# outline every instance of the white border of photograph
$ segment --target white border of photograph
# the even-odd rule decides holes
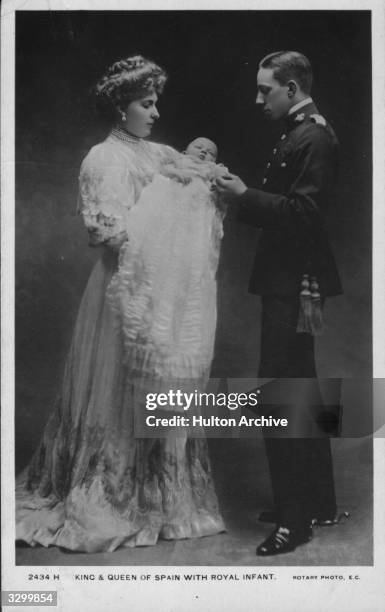
[[[118,612],[133,609],[144,612],[154,609],[158,612],[219,610],[225,612],[290,610],[298,612],[329,610],[356,612],[382,612],[385,595],[385,537],[384,518],[385,496],[385,439],[377,434],[374,440],[374,567],[317,567],[317,574],[359,575],[359,580],[349,581],[309,582],[293,581],[293,575],[316,573],[310,567],[225,567],[198,567],[196,573],[225,573],[232,574],[274,572],[277,580],[262,582],[196,582],[190,585],[182,581],[155,583],[153,579],[134,582],[109,582],[75,583],[73,575],[80,572],[107,574],[107,567],[28,567],[15,565],[14,494],[15,473],[14,466],[14,193],[14,99],[15,10],[167,10],[194,9],[227,10],[371,10],[373,33],[373,133],[374,140],[373,257],[373,353],[375,378],[385,378],[385,146],[385,81],[384,74],[385,52],[385,6],[382,0],[362,1],[340,0],[337,8],[335,1],[289,1],[265,0],[257,2],[222,0],[147,1],[87,0],[46,1],[40,0],[3,0],[1,27],[1,129],[2,275],[2,413],[1,417],[2,531],[2,590],[58,590],[58,610],[77,610],[100,612],[109,609]],[[193,572],[191,567],[109,567],[108,573],[134,573],[139,576]],[[56,583],[33,585],[27,580],[28,572],[39,573],[60,573],[61,579]]]

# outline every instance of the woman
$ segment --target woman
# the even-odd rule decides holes
[[[61,392],[34,457],[17,481],[17,538],[33,545],[55,545],[71,550],[91,552],[112,551],[121,546],[153,545],[159,538],[172,539],[196,537],[218,533],[224,529],[212,481],[206,441],[202,439],[187,439],[185,435],[169,435],[160,439],[135,437],[135,415],[143,411],[143,381],[154,382],[154,377],[148,377],[144,367],[127,359],[123,330],[110,296],[111,280],[118,269],[118,256],[122,246],[127,244],[131,216],[144,188],[177,154],[171,148],[145,141],[159,115],[155,105],[167,79],[160,67],[139,55],[114,63],[97,86],[97,97],[103,109],[113,113],[115,124],[106,140],[92,148],[82,163],[80,175],[80,210],[89,233],[91,245],[103,247],[103,253],[92,272],[82,300],[66,365]],[[163,381],[159,376],[156,382],[161,386]],[[216,322],[211,313],[211,325]],[[202,380],[208,374],[202,371]]]

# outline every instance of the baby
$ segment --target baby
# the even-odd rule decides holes
[[[196,160],[216,162],[218,153],[217,145],[212,141],[204,137],[199,137],[189,143],[185,151],[185,154]]]
[[[175,179],[183,183],[188,183],[194,178],[198,177],[209,183],[213,186],[216,178],[224,176],[228,173],[228,169],[221,164],[216,164],[218,153],[218,149],[215,143],[207,138],[203,137],[198,137],[189,143],[186,148],[183,155],[177,155],[162,168],[162,175]]]

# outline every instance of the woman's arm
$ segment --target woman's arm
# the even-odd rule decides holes
[[[81,166],[79,180],[79,204],[78,208],[88,232],[90,246],[106,245],[114,250],[119,250],[121,246],[127,239],[126,229],[127,225],[127,214],[134,202],[134,185],[123,159],[111,148],[103,144],[93,148],[84,160]]]

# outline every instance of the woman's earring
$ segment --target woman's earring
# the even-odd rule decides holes
[[[121,112],[121,118],[123,122],[125,122],[127,118],[126,114],[125,112]]]

